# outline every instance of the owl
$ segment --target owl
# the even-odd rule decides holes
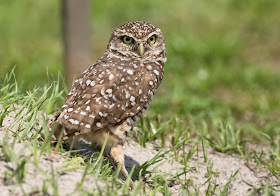
[[[106,146],[110,151],[110,157],[114,164],[121,168],[121,172],[125,178],[129,177],[124,161],[123,146],[127,136],[140,119],[148,107],[154,95],[164,76],[164,64],[166,61],[166,55],[164,39],[160,29],[151,24],[141,21],[127,23],[119,27],[112,32],[107,48],[103,56],[101,57],[86,70],[81,75],[73,84],[64,104],[49,123],[49,129],[55,129],[52,138],[52,142],[56,142],[60,137],[64,140],[74,140],[76,141],[81,139],[94,144],[98,146],[102,146],[107,135],[108,135]]]

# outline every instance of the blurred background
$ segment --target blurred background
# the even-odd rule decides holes
[[[271,135],[280,135],[280,57],[279,53],[280,45],[279,39],[280,31],[280,0],[213,0],[209,1],[197,0],[176,0],[163,2],[159,0],[130,1],[120,0],[116,1],[104,0],[102,1],[90,1],[90,46],[92,50],[92,57],[91,62],[93,62],[104,53],[112,31],[119,26],[127,22],[138,20],[146,21],[155,25],[161,29],[165,38],[168,61],[165,65],[165,77],[152,103],[149,114],[159,114],[166,119],[175,116],[185,120],[190,127],[194,122],[203,126],[203,122],[220,120],[234,122],[245,132],[254,134],[257,129]],[[24,91],[43,85],[53,80],[57,80],[59,73],[65,74],[63,57],[62,16],[62,2],[57,0],[12,0],[1,0],[0,5],[0,78],[4,78],[16,65],[15,71],[18,82],[22,84]]]

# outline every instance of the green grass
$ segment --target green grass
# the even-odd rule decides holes
[[[77,156],[76,151],[70,150],[66,151],[59,143],[55,146],[51,146],[49,141],[52,133],[47,131],[47,119],[43,114],[53,113],[57,108],[56,103],[64,99],[66,90],[59,88],[60,84],[59,80],[40,88],[36,88],[28,92],[22,92],[15,79],[13,71],[4,81],[0,86],[0,102],[2,119],[12,111],[16,111],[15,122],[12,122],[8,129],[13,130],[12,134],[13,142],[8,144],[8,137],[0,142],[2,150],[0,154],[0,158],[5,161],[11,163],[11,168],[6,170],[4,179],[6,183],[16,183],[21,189],[23,194],[25,194],[22,183],[25,179],[27,169],[30,164],[34,166],[39,173],[43,174],[45,180],[43,186],[36,190],[38,194],[43,194],[50,193],[47,187],[51,186],[53,191],[51,194],[58,195],[57,175],[61,175],[78,169],[83,170],[83,176],[81,180],[77,185],[75,193],[87,195],[89,194],[102,195],[105,193],[109,195],[117,195],[122,194],[135,195],[146,192],[143,183],[147,183],[152,190],[149,194],[153,194],[157,192],[165,193],[169,193],[169,184],[175,182],[179,182],[182,188],[182,193],[198,194],[200,188],[193,186],[193,178],[185,178],[185,181],[178,178],[196,170],[199,172],[199,165],[195,168],[190,166],[188,162],[192,156],[198,156],[198,149],[200,145],[203,149],[204,161],[207,165],[207,179],[204,184],[207,184],[206,195],[225,195],[229,194],[228,188],[238,172],[238,170],[233,173],[224,187],[217,187],[215,177],[220,174],[213,170],[213,163],[212,158],[208,158],[207,148],[211,147],[219,152],[238,155],[243,158],[249,161],[254,161],[259,165],[264,167],[275,177],[278,182],[271,184],[252,185],[252,189],[251,194],[256,194],[262,191],[266,193],[276,193],[277,189],[280,185],[280,169],[279,165],[280,157],[279,138],[273,139],[267,134],[261,132],[257,132],[262,141],[266,142],[270,150],[268,152],[258,151],[250,147],[250,143],[254,141],[244,139],[240,136],[241,132],[237,125],[231,123],[220,119],[213,119],[209,122],[203,121],[199,124],[186,125],[186,122],[176,117],[172,117],[168,122],[157,116],[146,115],[132,132],[132,138],[137,138],[140,145],[145,146],[147,142],[160,141],[160,146],[155,146],[159,151],[157,155],[140,166],[133,174],[133,179],[138,181],[137,187],[132,191],[129,190],[129,181],[122,182],[118,177],[119,170],[114,171],[109,161],[103,157],[104,145],[100,153],[91,155],[81,155]],[[55,151],[65,158],[63,165],[59,168],[46,169],[40,166],[39,160],[43,155],[51,153]],[[184,168],[177,171],[176,174],[172,174],[150,170],[150,166],[157,167],[165,162],[167,153],[171,155],[169,159],[180,161]],[[104,187],[100,187],[96,184],[95,189],[90,189],[83,187],[86,176],[94,177],[94,179],[103,179],[106,183]],[[24,148],[17,152],[14,149],[15,143],[28,141],[28,147]],[[40,132],[44,133],[47,139],[43,142],[39,142],[37,139]],[[187,144],[192,146],[188,152],[185,152],[184,148]],[[167,150],[164,146],[168,140],[171,146]],[[15,123],[19,123],[18,129],[14,129]],[[31,151],[28,154],[24,153],[27,149]],[[195,188],[191,193],[189,187]],[[17,105],[23,106],[21,110]],[[42,126],[38,127],[38,121]],[[9,100],[7,96],[13,97]],[[181,154],[177,153],[180,151],[184,152]]]
[[[111,31],[125,22],[139,19],[150,22],[161,28],[165,38],[168,60],[165,66],[165,77],[146,115],[132,132],[132,136],[143,146],[148,142],[159,140],[161,145],[156,147],[161,150],[168,139],[173,148],[180,140],[194,147],[182,158],[188,172],[187,163],[191,156],[196,156],[198,143],[205,146],[204,161],[210,164],[206,151],[209,146],[222,153],[235,153],[247,160],[253,160],[260,165],[265,166],[276,179],[280,180],[280,138],[280,121],[279,117],[280,105],[280,87],[279,51],[280,45],[278,41],[280,32],[280,2],[276,0],[223,1],[219,0],[207,1],[176,0],[171,2],[153,1],[138,1],[129,2],[121,1],[91,1],[91,22],[93,55],[95,60],[102,55],[106,47]],[[33,145],[32,150],[41,152],[32,160],[8,153],[13,147],[2,148],[5,159],[13,162],[14,172],[7,171],[7,179],[14,179],[18,181],[23,178],[25,165],[31,161],[35,164],[42,154],[55,150],[62,152],[60,148],[51,147],[48,143],[44,143],[42,149],[34,140],[37,134],[29,135],[30,131],[36,129],[36,133],[47,132],[45,118],[39,113],[54,114],[62,104],[68,91],[60,74],[63,70],[61,31],[60,22],[60,1],[33,1],[5,0],[0,2],[0,103],[1,107],[0,118],[0,125],[11,110],[15,110],[15,104],[24,105],[26,109],[19,111],[16,117],[19,127],[13,135],[18,143],[28,139]],[[119,182],[114,173],[109,169],[102,169],[100,165],[85,175],[96,175],[99,171],[109,181]],[[154,189],[162,192],[166,191],[167,182],[158,177],[153,179],[149,183]],[[208,194],[216,193],[221,195],[225,194],[226,190],[217,190],[213,180],[208,180]],[[255,193],[263,189],[268,195],[277,185],[262,185],[254,188]],[[269,149],[267,153],[261,152],[249,147],[263,143]],[[56,191],[55,177],[49,176],[41,192],[46,192],[45,188],[50,182]],[[93,164],[86,158],[84,163],[74,162],[70,168],[79,164],[86,172],[87,164]],[[37,130],[36,126],[39,121],[44,126]],[[106,187],[107,192],[112,191],[115,187]],[[173,158],[178,159],[175,149]],[[81,190],[86,195],[90,190]],[[22,115],[28,117],[21,121]],[[185,183],[191,183],[191,179]]]

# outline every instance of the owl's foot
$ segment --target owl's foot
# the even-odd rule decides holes
[[[125,179],[129,178],[130,182],[130,188],[134,190],[135,184],[131,178],[130,177],[125,167],[125,164],[123,150],[123,146],[121,145],[115,145],[117,146],[112,146],[110,154],[110,156],[114,166],[116,167],[120,167],[121,169],[121,173],[125,178]]]

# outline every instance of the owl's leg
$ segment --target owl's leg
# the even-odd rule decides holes
[[[78,136],[74,137],[75,136],[71,137],[70,138],[65,140],[64,143],[68,145],[70,148],[74,149],[78,149],[79,143],[80,143],[79,138]]]
[[[119,144],[115,144],[117,145],[113,145],[111,149],[110,156],[112,160],[116,166],[121,168],[121,170],[120,170],[122,174],[126,179],[129,178],[130,178],[128,173],[125,167],[125,164],[123,150],[123,146]],[[135,186],[135,185],[131,178],[130,181],[130,187],[132,190]]]

